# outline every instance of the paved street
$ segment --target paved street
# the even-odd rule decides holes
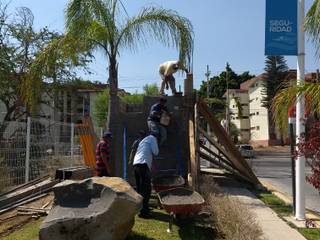
[[[292,196],[291,171],[291,161],[289,157],[281,155],[275,155],[273,156],[257,156],[257,158],[253,159],[252,165],[253,169],[259,178],[269,183],[275,187],[281,192]],[[320,214],[320,196],[317,190],[316,190],[308,183],[306,183],[306,205],[308,209],[319,212]],[[307,167],[307,173],[310,172],[310,168]]]

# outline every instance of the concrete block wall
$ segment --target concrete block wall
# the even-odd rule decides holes
[[[188,136],[188,122],[187,113],[188,109],[185,105],[185,98],[182,96],[167,96],[167,106],[173,117],[170,126],[167,127],[168,139],[160,149],[159,157],[155,160],[156,162],[157,174],[165,173],[165,170],[172,169],[186,177],[189,157]],[[159,97],[144,97],[143,105],[140,112],[122,112],[118,120],[122,134],[125,127],[127,131],[127,143],[126,154],[128,158],[133,141],[137,138],[139,130],[148,130],[147,125],[147,119],[151,106],[158,101]],[[120,141],[121,136],[118,135],[119,139],[118,143],[122,145],[117,147],[117,153],[116,167],[122,178],[123,171],[123,137]],[[129,182],[134,182],[133,171],[132,166],[127,166],[127,174]]]

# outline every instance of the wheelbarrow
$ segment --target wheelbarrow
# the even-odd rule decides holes
[[[175,188],[184,186],[185,185],[185,181],[184,178],[178,175],[173,174],[169,175],[170,174],[164,174],[166,175],[161,175],[154,177],[152,181],[153,185],[155,191],[158,192]]]
[[[166,212],[170,214],[170,218],[169,225],[167,232],[171,233],[172,227],[173,219],[179,216],[184,215],[194,215],[198,214],[201,210],[205,202],[203,198],[200,194],[195,191],[186,188],[180,187],[176,188],[167,190],[159,192],[158,196],[160,203]]]

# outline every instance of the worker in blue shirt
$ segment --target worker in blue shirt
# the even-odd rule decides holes
[[[150,132],[155,132],[159,134],[160,139],[159,144],[160,146],[166,141],[167,137],[167,131],[166,126],[162,125],[160,122],[161,116],[164,112],[168,114],[168,110],[166,106],[165,105],[167,101],[164,97],[161,97],[158,102],[153,105],[152,106],[150,110],[149,116],[147,121],[148,127]]]
[[[135,155],[133,163],[134,172],[136,183],[136,189],[139,194],[143,197],[143,207],[140,212],[139,217],[145,218],[149,217],[150,213],[149,206],[149,201],[151,193],[151,169],[152,161],[154,156],[158,155],[159,151],[158,144],[158,133],[154,132],[147,136],[139,143],[138,148]]]

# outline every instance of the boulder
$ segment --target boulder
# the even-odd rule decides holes
[[[53,189],[55,197],[55,205],[41,225],[39,234],[40,240],[118,240],[125,239],[130,232],[134,224],[134,216],[138,213],[142,206],[142,197],[125,181],[120,178],[112,177],[94,177],[81,181],[76,181],[68,180],[58,184]]]

